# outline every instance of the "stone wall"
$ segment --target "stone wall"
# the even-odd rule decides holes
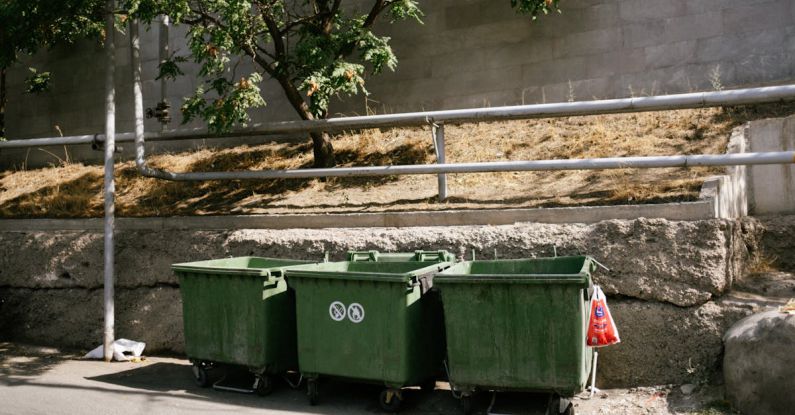
[[[709,375],[719,366],[721,336],[730,324],[750,312],[751,308],[723,303],[723,296],[742,274],[742,263],[747,254],[744,232],[758,233],[758,228],[729,220],[676,221],[639,219],[605,221],[593,224],[521,224],[497,226],[319,229],[201,231],[197,230],[125,231],[117,234],[117,336],[148,342],[148,352],[184,352],[178,282],[169,269],[171,263],[232,256],[252,255],[320,260],[328,250],[332,260],[342,259],[347,250],[378,249],[385,251],[411,251],[417,249],[446,249],[462,257],[476,249],[479,258],[492,257],[495,250],[500,258],[580,254],[591,254],[611,270],[598,269],[594,278],[606,291],[624,342],[600,352],[600,385],[607,386],[691,382]],[[89,349],[102,341],[102,233],[97,231],[0,231],[0,246],[4,247],[0,262],[0,338]]]

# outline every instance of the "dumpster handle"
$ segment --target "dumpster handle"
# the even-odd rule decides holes
[[[412,287],[419,285],[421,288],[421,293],[424,295],[433,288],[433,278],[436,272],[428,272],[430,273],[421,274],[414,277],[412,283],[409,285]]]
[[[367,262],[371,261],[376,262],[378,261],[378,251],[371,250],[369,251],[348,251],[348,261],[353,262]]]
[[[588,282],[589,282],[588,287],[585,292],[586,297],[585,300],[589,300],[592,298],[595,288],[594,290],[594,285],[592,280],[589,277]]]
[[[425,251],[419,250],[415,252],[415,256],[419,262],[425,262],[435,260],[440,260],[444,261],[446,259],[443,251]]]
[[[596,258],[591,257],[591,260],[600,267],[604,269],[605,271],[610,272],[611,270],[607,267],[595,259]]]

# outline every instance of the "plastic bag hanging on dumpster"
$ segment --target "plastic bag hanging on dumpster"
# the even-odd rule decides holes
[[[612,345],[620,342],[618,331],[609,310],[604,293],[599,286],[594,286],[594,291],[591,298],[591,309],[587,334],[587,345],[593,347],[600,347]]]

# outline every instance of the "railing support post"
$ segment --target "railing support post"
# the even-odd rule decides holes
[[[435,151],[437,160],[437,164],[445,164],[445,145],[444,124],[434,124],[432,126],[432,132]],[[443,173],[438,175],[438,197],[440,202],[447,200],[447,175]]]

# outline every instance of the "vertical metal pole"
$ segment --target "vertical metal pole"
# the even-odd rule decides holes
[[[136,142],[136,153],[138,157],[143,157],[144,147],[143,139],[145,130],[142,90],[142,73],[140,53],[140,43],[138,22],[131,19],[129,23],[129,34],[133,87],[134,109],[134,123]]]
[[[437,161],[438,164],[445,164],[445,147],[444,124],[433,124],[432,131],[436,153]],[[447,198],[447,174],[438,174],[438,193],[439,201],[445,201]]]
[[[106,70],[105,85],[106,94],[105,107],[106,115],[105,130],[104,185],[104,320],[104,361],[111,362],[113,355],[115,309],[114,304],[114,246],[113,242],[115,205],[114,204],[115,189],[114,176],[115,128],[115,86],[114,82],[115,62],[114,26],[115,20],[115,0],[107,0],[106,5],[107,9],[105,33]]]
[[[595,385],[596,374],[598,358],[598,352],[595,351],[594,354],[592,366],[591,385],[589,398],[593,397],[597,389]]]
[[[159,37],[160,54],[159,59],[161,65],[170,58],[170,49],[169,45],[170,35],[170,21],[169,17],[164,15],[161,18]],[[160,102],[164,103],[168,103],[168,81],[164,76],[161,80],[160,88],[161,90]],[[166,131],[167,123],[161,123],[161,131]]]

